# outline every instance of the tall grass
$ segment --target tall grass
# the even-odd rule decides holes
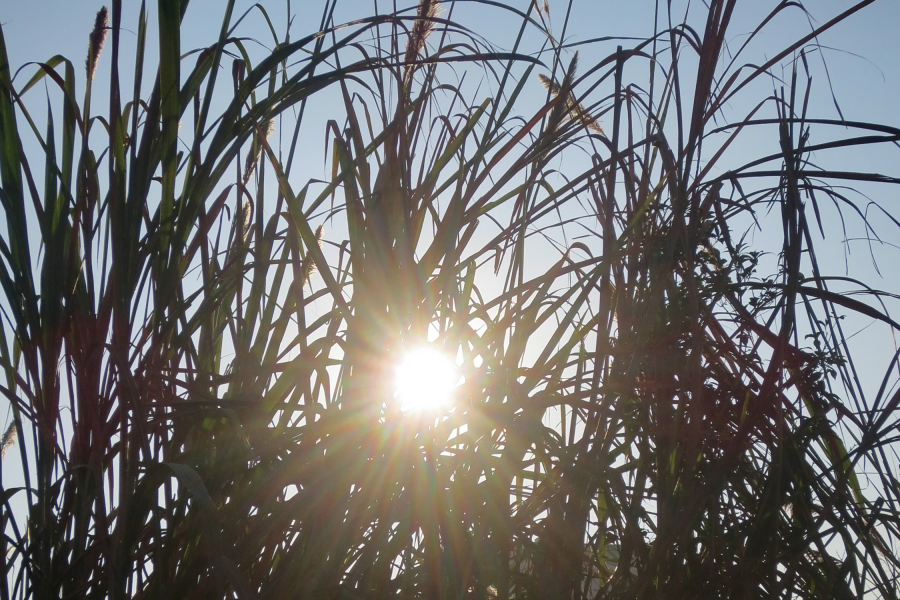
[[[455,17],[456,4],[430,2],[338,26],[329,0],[316,31],[294,40],[289,29],[262,58],[247,49],[229,0],[217,41],[192,53],[181,46],[182,20],[193,19],[187,0],[158,0],[159,64],[154,82],[143,81],[149,13],[141,3],[134,66],[121,64],[122,2],[98,13],[83,77],[78,62],[58,55],[14,79],[0,29],[0,197],[7,230],[0,236],[3,323],[0,355],[12,424],[2,440],[3,598],[490,598],[898,597],[897,516],[895,355],[874,398],[858,375],[841,318],[849,313],[894,330],[886,295],[818,264],[815,242],[830,209],[860,220],[877,236],[898,224],[888,206],[875,224],[844,186],[898,183],[891,175],[818,169],[809,157],[899,141],[896,127],[809,115],[815,40],[870,3],[863,1],[753,66],[742,47],[724,51],[735,0],[658,11],[654,36],[608,52],[604,38],[582,46],[600,57],[583,67],[549,13],[567,8],[534,3],[526,10],[475,3],[521,28],[513,46],[500,51]],[[403,413],[393,397],[391,372],[405,350],[428,342],[457,357],[462,378],[452,407],[435,418]],[[327,136],[327,181],[296,175],[310,135]],[[742,235],[752,222],[782,241],[775,248],[753,248]],[[328,93],[332,121],[308,123],[308,105]],[[109,98],[91,98],[94,73],[109,72]],[[771,155],[745,142],[757,129],[773,137]],[[752,32],[755,37],[795,4],[783,2]],[[775,86],[770,96],[754,97],[757,81]],[[540,48],[523,47],[536,31],[546,40]],[[735,119],[733,105],[754,107]],[[790,77],[772,76],[785,63]]]

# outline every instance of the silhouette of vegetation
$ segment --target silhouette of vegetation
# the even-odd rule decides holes
[[[897,330],[888,308],[895,298],[816,260],[830,222],[855,222],[875,241],[899,226],[894,209],[853,193],[898,184],[894,175],[827,169],[824,157],[898,143],[896,127],[813,114],[810,98],[829,91],[819,80],[819,37],[873,2],[866,0],[759,57],[752,53],[759,34],[800,4],[782,1],[737,44],[728,33],[736,0],[658,6],[652,38],[599,38],[570,46],[562,17],[572,4],[469,2],[519,32],[511,48],[498,48],[475,23],[459,22],[454,2],[423,1],[342,24],[335,21],[336,0],[323,0],[322,21],[281,24],[256,5],[272,29],[272,50],[263,53],[247,44],[233,0],[225,3],[219,38],[191,50],[181,40],[194,15],[187,0],[142,4],[134,38],[123,36],[122,0],[97,15],[83,75],[78,60],[57,56],[15,72],[0,29],[0,198],[5,226],[0,239],[2,393],[11,409],[0,468],[5,584],[0,598],[739,598],[898,598],[897,353],[875,394],[858,373],[843,319]],[[404,414],[394,398],[392,372],[405,350],[427,344],[456,358],[461,380],[445,412]],[[309,149],[325,137],[328,178],[313,178]],[[158,19],[159,43],[147,37],[149,19]],[[108,75],[102,99],[91,90]],[[132,43],[135,65],[120,59]],[[153,44],[160,64],[146,64]]]

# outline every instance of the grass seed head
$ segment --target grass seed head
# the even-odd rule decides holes
[[[249,201],[245,201],[240,212],[237,216],[238,223],[237,224],[238,238],[241,243],[245,242],[249,236],[251,219],[252,219],[252,206]]]
[[[15,421],[13,421],[6,430],[0,443],[0,460],[6,457],[5,456],[6,451],[15,444],[16,436]]]
[[[270,119],[266,123],[264,128],[258,127],[254,134],[254,142],[252,150],[248,153],[245,162],[242,179],[245,186],[252,176],[261,155],[262,145],[261,141],[269,138],[274,130],[274,120]]]
[[[424,49],[427,40],[434,28],[434,23],[433,19],[439,15],[439,6],[437,0],[421,0],[418,7],[417,17],[414,23],[407,45],[404,58],[405,68],[405,80],[408,82],[411,78],[413,70],[412,64],[420,55]]]
[[[603,129],[598,123],[596,118],[588,112],[582,104],[577,101],[573,92],[569,89],[566,94],[565,105],[561,108],[564,112],[563,117],[566,119],[579,122],[590,130],[601,135],[605,135]],[[542,85],[556,98],[561,92],[560,86],[554,81],[548,77],[542,74],[537,74]],[[574,68],[577,64],[577,52],[570,68],[570,72],[567,76],[569,79],[574,73]]]
[[[108,26],[109,20],[107,7],[104,5],[96,15],[94,27],[89,37],[89,50],[86,62],[86,69],[89,82],[94,79],[99,58],[102,51],[109,28]]]
[[[306,285],[308,282],[311,275],[316,271],[316,267],[315,263],[312,259],[312,254],[308,252],[302,263],[301,268],[301,278],[300,285]],[[317,243],[320,249],[322,247],[323,233],[323,225],[320,224],[315,231],[315,235]]]

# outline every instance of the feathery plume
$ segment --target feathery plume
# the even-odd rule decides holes
[[[6,451],[15,444],[16,436],[15,421],[13,421],[6,430],[0,443],[0,460],[2,460],[5,456]]]
[[[577,101],[575,96],[571,89],[571,85],[577,66],[578,55],[576,51],[565,77],[563,87],[567,89],[565,101],[561,108],[564,118],[570,120],[579,122],[590,130],[595,132],[601,135],[605,135],[601,126],[597,123],[597,119],[586,110],[582,104]],[[537,74],[542,85],[556,98],[561,92],[561,87],[554,81],[542,74]]]
[[[413,70],[413,63],[419,56],[424,49],[427,39],[435,27],[433,19],[439,15],[439,6],[437,0],[421,0],[418,6],[417,17],[413,25],[407,45],[404,58],[405,67],[404,80],[408,83],[411,78]]]
[[[236,221],[237,239],[240,243],[244,243],[249,235],[250,229],[250,224],[252,216],[252,206],[249,200],[245,200],[242,206],[240,213],[236,215]]]
[[[254,133],[254,142],[252,150],[248,154],[246,158],[242,178],[245,186],[252,176],[261,155],[262,145],[261,140],[268,140],[274,130],[274,121],[271,119],[266,122],[265,129],[258,127]]]
[[[108,9],[104,5],[96,15],[94,27],[89,37],[89,49],[86,61],[86,69],[89,82],[94,79],[100,54],[103,48],[108,31]]]
[[[250,225],[252,220],[253,206],[249,199],[245,199],[240,209],[235,214],[232,220],[232,227],[233,237],[226,253],[224,269],[229,269],[243,259],[245,252],[246,243],[251,231]]]
[[[316,270],[316,266],[311,254],[308,252],[301,264],[301,276],[300,285],[302,286],[307,284],[310,277]],[[321,249],[323,236],[323,226],[321,223],[315,231],[315,236],[318,245]]]

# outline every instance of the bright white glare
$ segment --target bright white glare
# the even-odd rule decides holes
[[[447,356],[434,349],[426,347],[412,351],[405,356],[396,371],[396,397],[400,403],[400,410],[406,413],[437,409],[446,406],[450,401],[453,391],[459,379],[455,363]]]

